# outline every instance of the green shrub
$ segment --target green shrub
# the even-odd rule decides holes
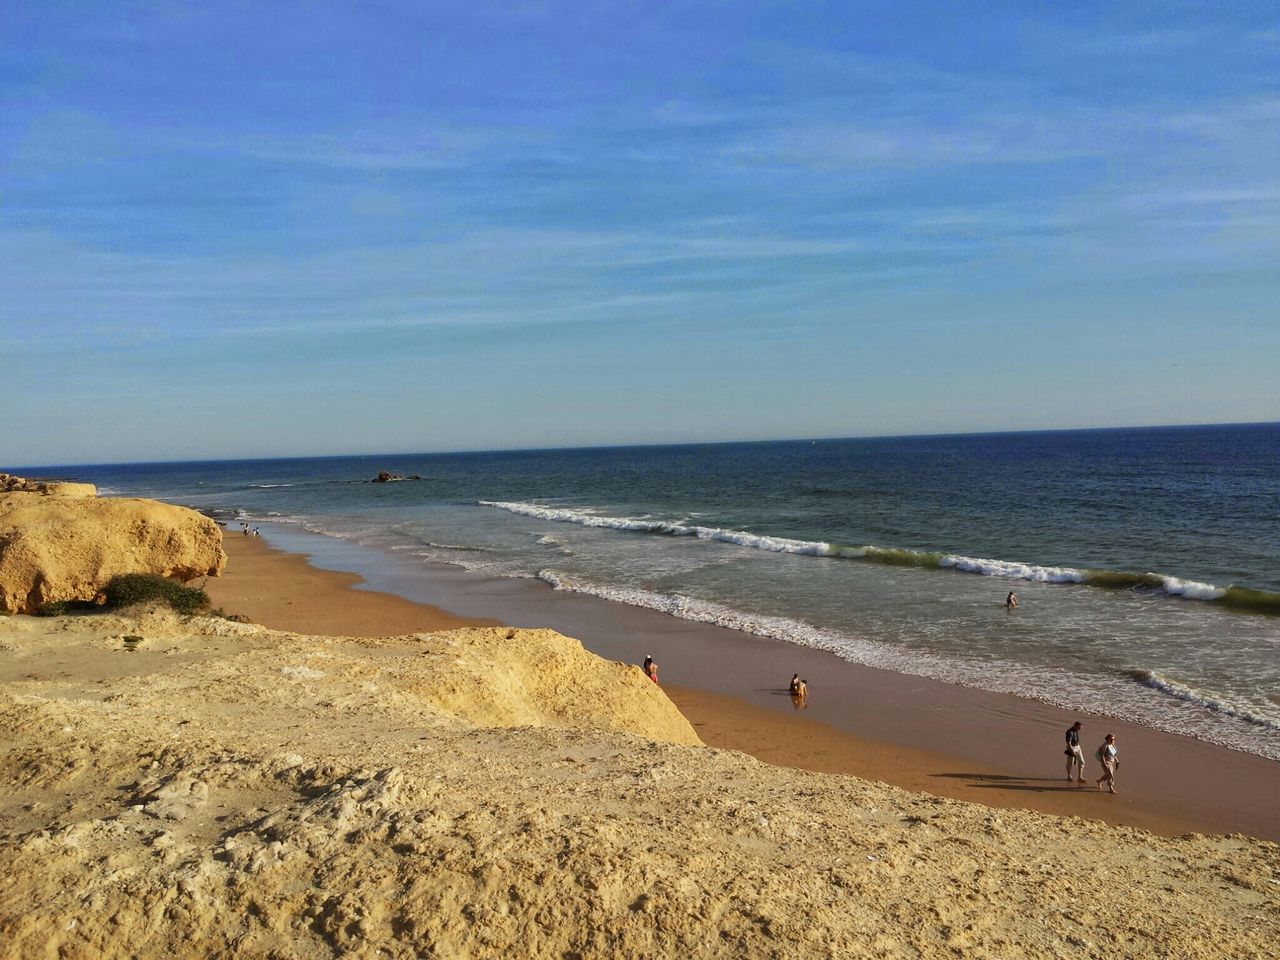
[[[180,614],[196,614],[210,607],[210,599],[203,590],[186,586],[155,574],[128,574],[114,577],[102,590],[106,597],[105,609],[116,609],[142,603],[161,602]]]
[[[74,600],[50,601],[42,605],[36,610],[36,615],[48,617],[63,616],[84,612],[94,609],[93,602]]]

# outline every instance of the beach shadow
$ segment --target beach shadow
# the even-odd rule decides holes
[[[970,780],[970,785],[979,788],[1021,791],[1028,792],[1071,792],[1084,791],[1087,784],[1068,783],[1065,778],[1051,778],[1019,777],[1006,775],[988,774],[944,773],[930,775],[939,778]]]
[[[1010,782],[1059,782],[1066,783],[1066,778],[1045,777],[1041,778],[979,773],[942,773],[930,775],[934,777],[956,779],[966,779],[983,781]]]

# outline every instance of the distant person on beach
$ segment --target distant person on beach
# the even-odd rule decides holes
[[[643,665],[643,671],[648,678],[656,684],[658,683],[658,669],[656,663],[651,656],[646,655]]]
[[[1018,607],[1018,601],[1014,592],[1010,591],[1007,595],[1005,602],[1007,610],[1012,611]]]
[[[1108,733],[1105,738],[1104,743],[1099,747],[1096,755],[1102,765],[1103,776],[1096,781],[1099,790],[1103,790],[1103,783],[1107,784],[1110,793],[1115,794],[1115,774],[1118,767],[1118,758],[1115,734]]]
[[[1065,753],[1067,758],[1066,765],[1068,781],[1085,782],[1083,771],[1085,763],[1081,746],[1079,734],[1083,724],[1077,720],[1066,732],[1065,736],[1066,748]]]

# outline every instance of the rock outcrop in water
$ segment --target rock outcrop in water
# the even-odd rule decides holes
[[[92,484],[56,483],[0,475],[0,610],[10,613],[36,613],[43,604],[68,600],[91,601],[114,576],[130,573],[152,573],[185,581],[204,575],[218,575],[226,565],[221,533],[214,521],[188,508],[143,499],[97,498]]]

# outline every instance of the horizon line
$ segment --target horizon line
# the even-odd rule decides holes
[[[760,444],[838,442],[858,440],[900,440],[1006,436],[1127,431],[1132,430],[1166,430],[1241,427],[1280,426],[1280,420],[1238,421],[1179,424],[1136,424],[1099,427],[1065,427],[908,434],[872,434],[817,437],[780,437],[752,439],[588,444],[578,446],[508,447],[422,451],[387,451],[177,460],[99,461],[5,467],[1,472],[96,467],[151,466],[226,463],[270,462],[384,457],[447,456],[559,452],[648,448],[658,449],[669,448]]]

